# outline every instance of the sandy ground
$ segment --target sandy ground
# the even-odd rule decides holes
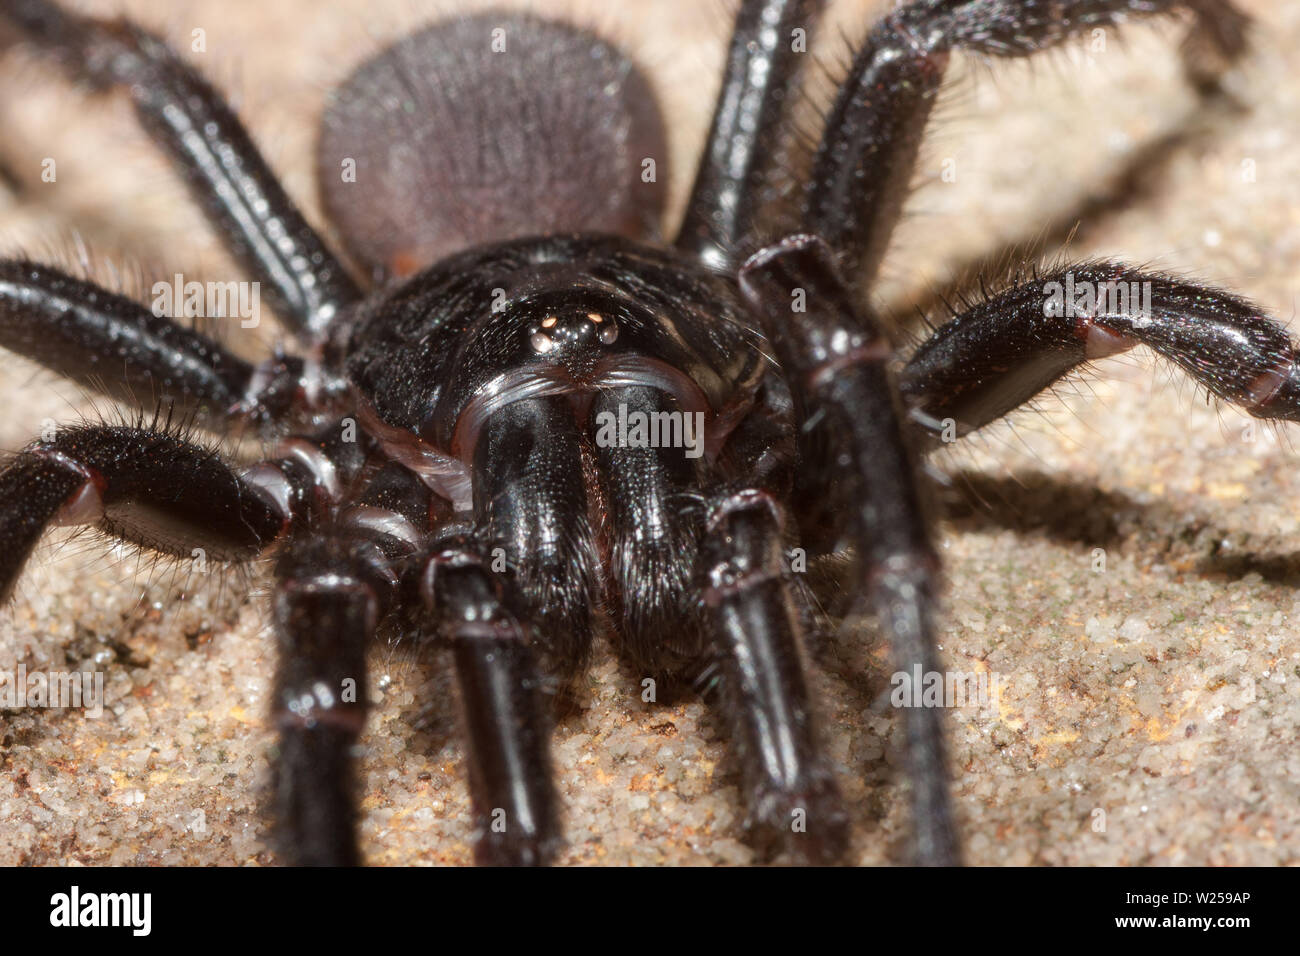
[[[992,672],[1002,687],[997,706],[949,711],[953,789],[969,861],[981,864],[1278,864],[1300,859],[1300,655],[1295,448],[1290,433],[1255,427],[1238,411],[1207,405],[1187,381],[1138,352],[1108,362],[1083,383],[934,460],[947,482],[940,535],[948,579],[943,649],[950,670]],[[1227,98],[1200,103],[1179,75],[1178,26],[1140,27],[1024,65],[957,61],[877,298],[904,314],[966,265],[1039,235],[1054,245],[1081,219],[1071,255],[1112,255],[1194,275],[1248,295],[1288,324],[1294,317],[1300,262],[1300,201],[1295,154],[1300,101],[1300,8],[1286,0],[1245,0],[1259,20],[1254,57],[1226,81]],[[103,671],[109,701],[102,718],[51,710],[5,711],[0,799],[0,864],[271,864],[264,808],[273,738],[264,725],[273,668],[260,582],[147,568],[92,541],[45,548],[0,628],[0,669]],[[165,167],[136,131],[125,103],[87,101],[52,74],[12,58],[0,65],[0,158],[29,189],[0,195],[0,241],[51,259],[68,256],[74,226],[101,261],[149,263],[143,275],[234,274]],[[637,683],[602,649],[580,705],[554,739],[570,841],[562,863],[668,864],[748,863],[737,784],[715,716],[701,703],[642,705]],[[201,26],[207,51],[191,54],[235,99],[290,191],[314,211],[310,147],[323,92],[381,40],[447,6],[404,1],[242,0],[101,0],[84,9],[125,9],[185,47]],[[443,659],[377,649],[372,658],[376,705],[364,738],[364,855],[380,864],[468,862],[468,803],[452,685]],[[871,625],[843,629],[820,648],[817,684],[828,744],[855,822],[850,859],[870,865],[904,860],[907,785],[898,772],[885,647]],[[728,25],[721,4],[660,0],[596,15],[608,35],[626,40],[658,82],[672,133],[674,192],[681,196],[705,127]],[[88,408],[78,392],[9,359],[0,378],[0,446],[18,448],[45,425]],[[882,5],[850,1],[835,5],[843,29],[853,36]],[[828,29],[813,52],[839,58],[837,33]],[[40,161],[57,159],[58,182],[40,183]],[[231,343],[251,355],[265,345],[250,336]],[[562,3],[590,13],[603,3]]]

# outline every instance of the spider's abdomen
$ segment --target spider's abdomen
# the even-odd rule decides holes
[[[471,461],[476,437],[489,416],[517,400],[569,395],[580,418],[594,394],[614,388],[645,385],[670,394],[683,411],[701,412],[720,423],[730,422],[749,401],[762,373],[764,360],[729,279],[710,273],[676,253],[612,236],[576,235],[522,240],[469,250],[419,274],[373,305],[354,328],[347,348],[349,377],[385,424],[413,432],[427,443],[463,461]]]
[[[664,126],[650,86],[626,55],[588,31],[528,14],[495,11],[442,21],[402,39],[363,63],[333,94],[324,115],[317,159],[322,201],[355,259],[380,276],[406,276],[462,249],[517,237],[578,231],[609,232],[631,237],[656,236],[663,209]]]

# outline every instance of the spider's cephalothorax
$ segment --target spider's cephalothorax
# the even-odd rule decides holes
[[[365,292],[284,194],[230,109],[188,66],[138,26],[73,16],[47,0],[6,0],[0,28],[55,57],[92,87],[127,89],[140,117],[304,351],[251,365],[210,339],[84,281],[24,260],[0,261],[0,344],[111,397],[160,396],[215,432],[252,425],[280,442],[271,458],[236,468],[181,436],[141,426],[74,426],[26,448],[0,474],[0,588],[6,595],[48,525],[85,523],[146,547],[183,556],[197,546],[226,561],[276,552],[272,613],[281,654],[273,714],[280,732],[277,808],[286,859],[312,864],[356,861],[353,751],[367,703],[338,692],[345,682],[364,689],[365,649],[380,631],[449,645],[461,688],[481,860],[545,862],[560,842],[542,679],[577,676],[597,632],[607,626],[630,663],[649,676],[716,676],[743,775],[752,837],[804,860],[841,856],[846,818],[815,732],[801,649],[809,599],[783,557],[796,542],[813,556],[846,551],[853,599],[877,613],[900,672],[937,670],[932,619],[937,569],[912,449],[941,429],[963,434],[989,423],[1088,361],[1144,343],[1257,417],[1300,418],[1296,354],[1284,333],[1245,300],[1104,261],[1013,284],[939,328],[894,375],[884,326],[863,304],[885,248],[950,50],[1019,57],[1098,25],[1185,8],[1228,60],[1242,51],[1242,16],[1221,0],[913,0],[873,27],[839,90],[801,190],[779,188],[802,39],[821,13],[821,0],[743,0],[707,145],[676,242],[659,242],[665,133],[648,85],[625,56],[587,31],[503,12],[451,20],[412,34],[368,60],[337,89],[326,111],[317,159],[323,200],[353,263],[375,288]],[[931,864],[957,860],[938,710],[911,706],[901,714],[914,802],[916,859]],[[1143,301],[1096,300],[1082,312],[1052,308],[1046,289],[1061,283],[1146,283]],[[765,234],[773,222],[794,222],[787,236]]]
[[[708,643],[701,626],[692,576],[704,494],[721,484],[719,455],[742,424],[756,402],[785,391],[763,388],[766,363],[733,284],[685,256],[615,236],[586,234],[510,241],[456,254],[377,297],[345,332],[346,373],[363,402],[362,413],[385,456],[403,463],[457,510],[474,512],[486,541],[499,542],[524,585],[520,590],[543,650],[560,655],[571,674],[589,648],[593,609],[607,603],[622,610],[616,631],[640,672],[661,677],[705,660]],[[768,413],[789,428],[788,416],[775,407]],[[644,443],[629,432],[641,424]]]

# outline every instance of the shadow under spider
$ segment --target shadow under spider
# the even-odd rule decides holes
[[[1068,546],[1109,547],[1132,543],[1135,557],[1157,558],[1180,557],[1179,550],[1194,563],[1187,571],[1197,576],[1236,580],[1254,572],[1269,583],[1300,589],[1300,551],[1268,554],[1224,550],[1220,543],[1234,531],[1217,526],[1211,520],[1165,501],[1141,502],[1123,492],[1103,490],[1089,483],[1043,472],[1021,473],[1013,477],[999,477],[977,472],[962,471],[951,474],[952,486],[939,490],[940,515],[959,532],[998,529],[1039,535]]]
[[[950,485],[936,490],[939,517],[953,525],[958,532],[1000,529],[1026,534],[1039,534],[1062,545],[1111,548],[1142,530],[1173,527],[1198,533],[1203,524],[1188,514],[1177,514],[1165,502],[1142,503],[1122,491],[1107,491],[1088,480],[1078,480],[1047,472],[1036,471],[1000,476],[965,470],[949,473]]]
[[[1212,553],[1202,559],[1197,565],[1196,572],[1203,576],[1235,580],[1254,573],[1270,584],[1280,585],[1300,591],[1300,552],[1277,554],[1226,553],[1216,548]]]
[[[1234,533],[1202,515],[1164,500],[1141,501],[1122,491],[1105,491],[1089,481],[1038,471],[999,476],[975,471],[950,472],[950,485],[936,489],[936,517],[948,524],[956,534],[1004,530],[1028,537],[1037,536],[1069,548],[1125,548],[1130,559],[1143,563],[1177,562],[1180,573],[1235,581],[1253,573],[1270,583],[1300,590],[1300,552],[1265,554],[1223,549],[1221,542]],[[835,648],[859,639],[874,645],[881,638],[871,618],[849,619],[853,562],[847,555],[835,555],[820,559],[809,566],[808,582],[818,604],[820,622],[810,633],[809,650],[819,666],[867,707],[888,689],[888,675],[883,671],[857,675],[843,665]]]

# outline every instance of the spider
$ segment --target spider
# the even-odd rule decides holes
[[[839,91],[799,191],[775,190],[802,48],[790,40],[816,23],[820,2],[742,2],[720,97],[683,224],[673,243],[657,242],[660,195],[646,183],[643,159],[663,154],[663,127],[645,82],[623,54],[581,30],[530,16],[488,13],[432,25],[370,59],[341,86],[324,116],[318,161],[323,198],[353,269],[300,216],[218,94],[158,40],[131,24],[78,17],[45,0],[9,0],[0,19],[96,88],[126,88],[146,129],[180,166],[194,195],[302,349],[251,365],[210,339],[92,283],[27,260],[0,263],[0,344],[114,400],[156,395],[214,433],[254,429],[279,445],[269,459],[239,468],[175,431],[142,424],[69,426],[25,449],[0,475],[0,586],[8,595],[35,543],[51,524],[91,525],[140,546],[187,558],[196,546],[225,562],[275,556],[272,611],[281,657],[274,695],[280,740],[276,800],[284,858],[303,864],[357,863],[354,745],[366,713],[365,648],[383,633],[450,646],[463,704],[480,862],[547,862],[562,840],[548,747],[547,679],[570,682],[581,672],[595,634],[607,625],[632,668],[667,684],[713,681],[732,727],[753,841],[813,862],[838,859],[848,825],[815,729],[802,647],[811,601],[786,552],[847,556],[854,599],[877,613],[901,673],[938,671],[933,627],[938,570],[917,454],[994,421],[1090,360],[1147,344],[1213,392],[1263,418],[1295,417],[1292,348],[1283,331],[1240,297],[1102,261],[1012,283],[943,325],[896,370],[884,323],[865,306],[951,49],[1018,57],[1128,17],[1189,8],[1227,59],[1241,54],[1243,19],[1226,2],[1125,0],[911,2],[874,26]],[[957,862],[938,710],[903,708],[918,863]],[[1053,307],[1048,287],[1108,289],[1118,282],[1150,290],[1122,307]],[[601,438],[600,425],[632,417],[680,424],[677,441],[657,445]]]

